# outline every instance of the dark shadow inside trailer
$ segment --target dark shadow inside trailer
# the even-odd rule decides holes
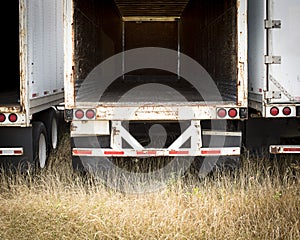
[[[87,90],[79,92],[77,101],[88,98],[98,91],[100,87],[105,87],[106,91],[101,97],[101,102],[136,101],[143,102],[155,101],[160,102],[177,101],[171,97],[179,93],[188,101],[196,102],[201,101],[215,101],[220,94],[224,101],[236,102],[237,82],[237,0],[167,0],[153,1],[139,0],[135,1],[129,0],[74,0],[74,40],[75,48],[74,61],[75,65],[74,74],[78,89],[84,82]],[[187,55],[200,64],[208,74],[218,89],[204,98],[190,83],[189,79],[185,79],[180,75],[183,66],[182,59],[178,53],[173,60],[175,72],[171,72],[164,69],[156,69],[150,68],[124,72],[131,63],[126,62],[125,58],[114,66],[117,72],[121,73],[108,88],[102,85],[105,76],[95,76],[95,81],[85,81],[90,72],[102,62],[119,53],[129,50],[146,47],[157,47],[170,49]],[[199,76],[203,92],[208,91],[205,87],[208,80]],[[183,101],[179,96],[178,100]]]
[[[20,81],[19,58],[19,4],[18,0],[13,0],[11,1],[7,1],[5,5],[5,11],[9,13],[9,19],[6,18],[4,23],[2,25],[2,46],[4,46],[2,54],[2,66],[0,94],[0,105],[17,105],[20,97],[19,93],[20,89]]]

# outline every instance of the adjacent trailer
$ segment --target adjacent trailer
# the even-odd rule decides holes
[[[64,81],[63,12],[63,0],[13,0],[6,3],[6,9],[10,17],[3,30],[8,32],[3,39],[4,45],[9,51],[5,58],[3,71],[5,77],[0,89],[0,161],[1,165],[8,165],[12,164],[15,166],[22,164],[22,167],[33,164],[38,167],[44,168],[46,164],[49,151],[57,147],[59,118],[60,115],[56,107],[64,101]]]
[[[163,0],[157,1],[133,0],[65,0],[64,8],[65,20],[65,64],[66,68],[65,91],[65,119],[71,123],[72,152],[74,168],[78,168],[89,161],[101,163],[103,157],[133,157],[137,158],[167,156],[239,156],[241,151],[242,133],[239,126],[241,122],[247,118],[248,103],[247,22],[247,0]]]
[[[264,146],[269,147],[269,151],[274,154],[283,153],[300,153],[300,147],[299,143],[300,133],[300,70],[299,66],[300,58],[300,34],[297,30],[300,19],[300,2],[296,0],[281,1],[279,0],[253,0],[248,2],[249,4],[248,8],[249,50],[249,104],[250,114],[248,135],[255,144],[250,144],[255,147]]]

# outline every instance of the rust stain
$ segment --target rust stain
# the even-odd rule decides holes
[[[0,108],[0,112],[5,113],[9,113],[13,112],[14,113],[19,113],[21,111],[21,107],[19,106],[4,106],[6,107],[1,106]]]
[[[236,6],[237,4],[237,9],[239,9],[241,4],[240,0],[237,0]]]
[[[112,136],[116,136],[120,134],[120,132],[119,129],[118,131],[116,127],[112,127]]]

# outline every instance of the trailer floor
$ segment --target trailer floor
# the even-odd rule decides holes
[[[177,79],[177,77],[173,77],[163,76],[164,77],[149,76],[141,78],[138,76],[126,76],[125,79],[121,78],[117,80],[109,86],[99,100],[104,103],[119,102],[204,102],[209,101],[214,102],[219,101],[221,93],[214,91],[208,93],[205,100],[198,90],[187,81],[183,79]],[[88,97],[94,95],[98,87],[94,86],[89,86],[88,91],[84,93],[80,92],[81,96],[78,96],[77,101],[83,98],[88,101]],[[222,100],[228,102],[234,102],[234,98],[225,98],[223,96]]]

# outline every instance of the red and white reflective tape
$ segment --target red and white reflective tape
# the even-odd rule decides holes
[[[225,156],[236,155],[240,155],[240,147],[226,147],[222,148],[201,148],[200,153],[201,156]]]
[[[94,149],[80,148],[75,148],[72,150],[73,156],[92,156],[97,157],[110,156],[114,157],[123,156],[137,157],[148,156],[185,156],[196,155],[189,150],[179,150],[157,149],[147,149],[143,150],[125,149],[120,150],[106,149],[100,149],[92,148]]]
[[[103,157],[107,156],[114,157],[118,157],[122,156],[125,157],[160,156],[219,156],[240,155],[240,147],[226,147],[224,148],[201,148],[200,150],[182,149],[173,150],[167,149],[145,149],[141,150],[129,149],[122,149],[118,150],[110,149],[88,148],[74,148],[72,151],[73,156],[84,156]]]
[[[23,153],[23,148],[0,148],[0,156],[19,156],[23,155],[24,151]]]
[[[271,145],[269,150],[271,154],[299,154],[300,152],[300,145]]]

